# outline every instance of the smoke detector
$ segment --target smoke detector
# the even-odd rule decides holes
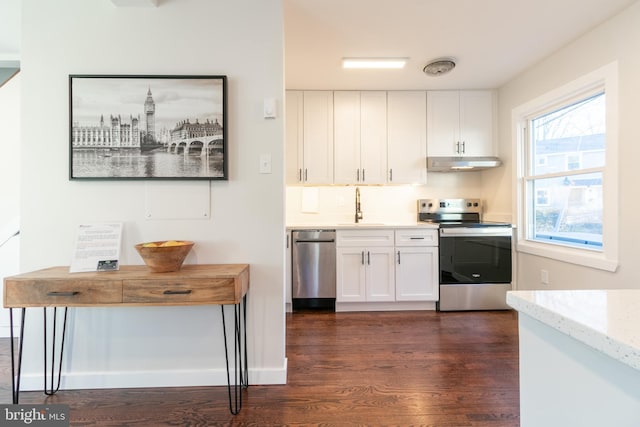
[[[430,76],[439,76],[445,74],[449,72],[454,68],[455,68],[456,64],[452,58],[442,58],[433,61],[427,64],[423,69],[424,73]]]

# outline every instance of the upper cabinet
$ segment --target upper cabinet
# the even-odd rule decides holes
[[[286,172],[287,184],[424,184],[427,180],[427,157],[495,156],[495,94],[491,91],[286,91]]]
[[[334,147],[333,138],[333,91],[287,91],[286,104],[287,182],[294,184],[329,184],[333,183],[333,151]]]
[[[285,126],[286,156],[286,182],[290,184],[302,183],[303,153],[303,91],[287,91],[285,99],[285,112],[286,122]]]
[[[335,91],[334,96],[334,184],[386,184],[387,152],[387,96],[386,92],[374,91]]]
[[[427,123],[426,109],[427,105],[425,91],[395,91],[388,92],[387,113],[388,138],[387,143],[388,165],[388,182],[394,184],[403,184],[426,183],[426,167],[427,145],[426,141]]]
[[[493,91],[428,91],[427,96],[427,118],[428,126],[427,151],[429,157],[448,156],[495,156],[494,139],[494,114],[495,104]]]

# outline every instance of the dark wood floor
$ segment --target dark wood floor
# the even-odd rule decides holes
[[[287,316],[288,385],[251,386],[245,392],[245,402],[240,415],[233,416],[229,414],[226,387],[207,387],[62,391],[48,399],[42,392],[21,392],[21,403],[62,403],[70,405],[71,425],[148,426],[293,426],[312,425],[335,426],[382,426],[511,427],[519,425],[517,314],[511,311],[446,313],[424,312],[344,313],[298,313]],[[2,338],[0,345],[1,402],[10,403],[9,341]]]

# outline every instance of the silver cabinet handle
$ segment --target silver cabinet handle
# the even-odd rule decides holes
[[[401,264],[401,260],[400,251],[398,251],[397,254],[397,260],[399,266]]]
[[[304,175],[304,182],[307,182],[308,178],[308,170],[309,169],[305,168]]]
[[[362,172],[362,182],[365,182],[365,170],[363,167]]]
[[[391,168],[389,171],[389,181],[392,182],[393,180],[393,172]]]
[[[371,264],[370,259],[370,253],[371,252],[367,251],[367,264],[369,265]]]
[[[361,170],[357,169],[356,177],[356,181],[359,182],[360,180],[360,171]]]
[[[462,153],[465,154],[466,152],[466,143],[464,140],[462,143]]]
[[[300,168],[299,171],[299,182],[302,182],[302,168]]]
[[[361,254],[361,264],[363,265],[365,264],[364,257],[364,251],[362,251]]]

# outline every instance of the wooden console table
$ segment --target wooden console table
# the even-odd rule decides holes
[[[246,298],[249,287],[249,264],[214,264],[208,265],[185,265],[177,272],[159,273],[150,272],[146,266],[121,266],[120,270],[107,272],[69,273],[69,267],[55,267],[4,278],[4,307],[10,309],[13,404],[17,404],[19,399],[20,380],[26,308],[41,306],[44,310],[44,377],[46,394],[53,394],[59,390],[68,307],[177,306],[206,305],[221,305],[230,411],[234,415],[240,412],[242,404],[241,388],[248,388],[248,377],[246,335]],[[234,305],[234,400],[232,396],[224,305]],[[64,308],[57,380],[57,385],[54,384],[55,368],[56,310],[59,306]],[[50,389],[47,391],[47,308],[53,308],[53,325],[50,376],[51,380]],[[13,308],[21,308],[20,342],[16,367],[14,347]]]

